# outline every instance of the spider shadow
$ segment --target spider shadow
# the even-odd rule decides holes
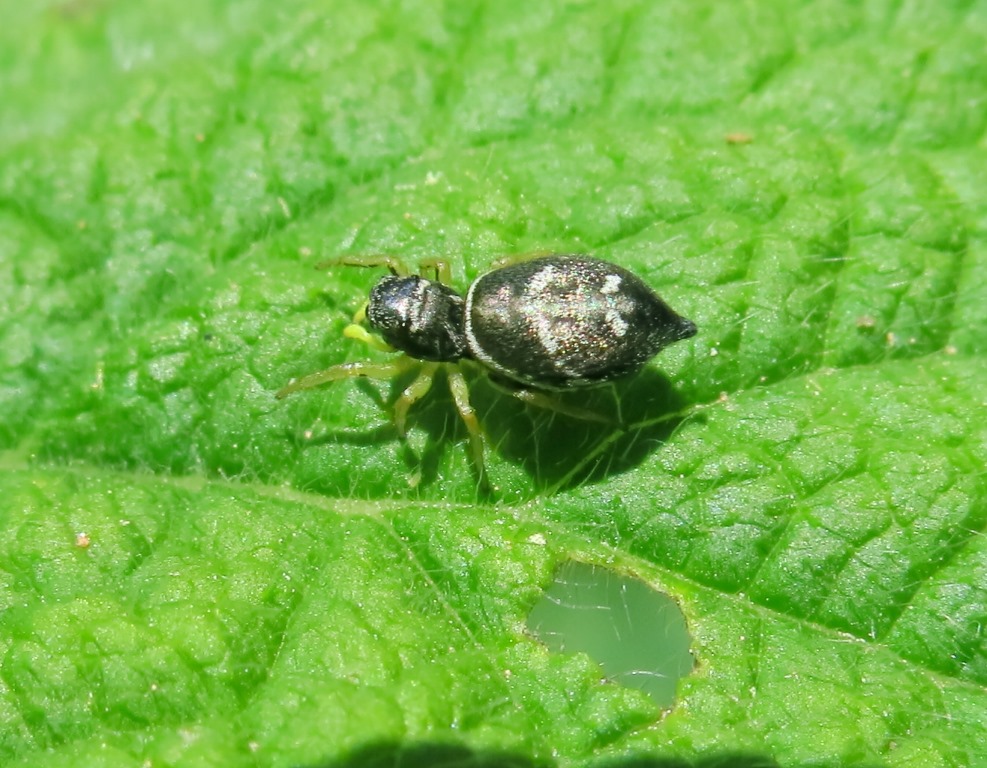
[[[670,380],[656,371],[645,368],[639,375],[602,387],[561,393],[558,398],[565,406],[594,413],[610,422],[603,423],[521,403],[508,394],[502,394],[492,386],[476,387],[475,403],[491,447],[504,458],[521,466],[532,478],[540,491],[552,492],[599,481],[634,468],[665,443],[687,416],[687,403],[674,388]]]
[[[468,372],[471,400],[485,434],[486,449],[519,466],[531,477],[540,492],[555,492],[586,483],[596,482],[636,467],[663,444],[685,418],[686,403],[667,378],[648,368],[636,376],[604,387],[561,393],[557,398],[564,406],[593,413],[609,423],[581,418],[523,403],[493,384],[482,373]],[[468,433],[456,411],[443,371],[438,371],[430,393],[413,407],[408,426],[424,433],[424,439],[401,440],[399,454],[408,474],[417,477],[420,488],[439,481],[447,450],[467,450]],[[359,429],[330,429],[305,442],[309,446],[324,443],[347,444],[357,446],[377,445],[400,439],[392,422]],[[390,413],[404,388],[414,379],[414,371],[391,380],[385,389],[362,378],[351,383],[382,413]]]
[[[317,436],[300,437],[301,432],[294,431],[289,435],[292,441],[306,449],[327,445],[348,445],[356,447],[381,446],[398,441],[398,453],[408,475],[419,477],[418,485],[425,487],[439,478],[443,456],[446,450],[458,449],[460,440],[466,440],[466,432],[457,416],[442,372],[437,375],[431,392],[413,407],[407,426],[425,431],[425,439],[418,450],[411,444],[421,442],[401,438],[393,421],[393,407],[402,392],[414,379],[417,371],[410,371],[394,378],[385,385],[362,378],[355,378],[348,382],[338,382],[334,386],[351,386],[360,391],[360,397],[367,399],[367,411],[380,414],[379,423],[374,426],[326,428],[318,430]]]
[[[314,764],[306,764],[305,768],[556,768],[560,763],[551,758],[539,758],[507,750],[478,749],[452,741],[412,741],[404,742],[383,740],[364,744],[341,756]],[[635,755],[613,758],[599,764],[600,768],[778,768],[778,763],[768,756],[741,752],[721,752],[690,760],[670,756],[652,755]]]

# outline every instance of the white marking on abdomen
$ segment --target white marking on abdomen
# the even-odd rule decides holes
[[[606,320],[609,325],[616,336],[621,337],[625,334],[628,328],[628,324],[619,311],[611,308],[606,311]]]
[[[555,334],[552,329],[551,320],[542,313],[535,313],[530,319],[533,325],[539,341],[545,350],[553,355],[558,349],[558,341]]]
[[[601,289],[601,293],[605,295],[615,294],[618,291],[622,281],[622,276],[612,274],[606,276],[604,283]]]
[[[547,287],[552,284],[555,279],[555,270],[554,266],[549,265],[540,270],[532,276],[525,292],[530,297],[535,297],[544,292]]]

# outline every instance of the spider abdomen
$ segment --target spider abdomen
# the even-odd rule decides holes
[[[505,378],[539,389],[563,389],[598,385],[637,372],[666,345],[696,335],[696,325],[678,315],[637,276],[613,264],[582,256],[548,256],[514,264],[486,273],[473,282],[466,297],[464,333],[470,356]]]

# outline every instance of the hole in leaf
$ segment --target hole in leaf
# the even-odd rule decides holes
[[[606,568],[573,561],[569,561],[559,568],[552,584],[529,614],[527,624],[529,631],[552,651],[562,653],[585,653],[602,667],[608,679],[619,684],[644,691],[660,706],[667,709],[673,704],[678,680],[691,672],[694,665],[685,618],[677,603],[669,596],[656,591],[643,581]]]

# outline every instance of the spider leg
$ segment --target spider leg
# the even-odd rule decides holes
[[[356,362],[345,363],[334,366],[319,372],[313,373],[291,381],[276,393],[275,397],[280,399],[299,391],[315,388],[331,382],[352,378],[365,377],[380,380],[391,379],[418,363],[413,358],[402,356],[394,360],[384,363]]]
[[[446,285],[450,285],[452,281],[452,275],[451,266],[448,261],[437,258],[422,260],[419,264],[419,272],[423,277],[425,272],[432,270],[437,281]]]
[[[509,385],[502,381],[491,378],[493,384],[526,404],[557,413],[572,418],[604,424],[615,427],[621,424],[610,418],[591,410],[569,405],[563,402],[559,398],[545,392]]]
[[[406,264],[398,258],[386,255],[372,254],[355,254],[346,255],[325,260],[316,264],[316,269],[326,269],[336,266],[352,266],[368,268],[385,267],[394,275],[401,276],[406,276],[411,274]]]
[[[481,487],[485,489],[489,488],[485,469],[483,439],[479,423],[476,416],[475,410],[469,402],[468,387],[466,380],[460,371],[450,367],[448,374],[448,384],[457,410],[468,431],[470,446],[470,454],[477,471]]]
[[[406,432],[406,423],[408,411],[413,404],[423,397],[431,388],[435,372],[441,364],[433,362],[422,364],[421,370],[416,377],[403,391],[395,403],[394,408],[394,420],[396,428],[400,437],[404,439]]]
[[[492,262],[488,271],[492,271],[516,264],[548,256],[556,256],[560,254],[555,251],[539,251],[520,254],[511,254],[500,257]]]

